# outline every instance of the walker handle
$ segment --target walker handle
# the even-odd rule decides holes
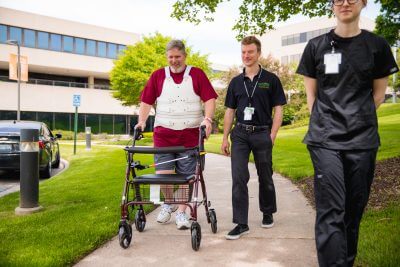
[[[139,140],[143,138],[143,135],[141,130],[140,127],[135,127],[133,133],[133,146],[135,146],[136,139],[137,140]]]
[[[204,151],[204,140],[206,136],[206,127],[205,125],[201,125],[200,127],[199,140],[199,149],[200,151]]]

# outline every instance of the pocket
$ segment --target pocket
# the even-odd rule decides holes
[[[361,138],[365,140],[369,140],[369,142],[375,143],[378,136],[377,130],[378,128],[377,119],[376,114],[367,114],[365,115],[360,115],[356,116],[355,128],[351,132],[355,135],[357,135]]]
[[[326,126],[326,122],[328,118],[324,118],[323,114],[317,112],[313,112],[311,115],[309,123],[309,128],[307,134],[305,138],[306,141],[310,141],[319,143],[325,141],[326,139],[326,135],[327,131]]]

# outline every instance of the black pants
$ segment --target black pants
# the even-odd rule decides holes
[[[325,149],[320,147],[308,146],[315,172],[314,181],[316,209],[316,215],[315,234],[319,265],[323,267],[328,266],[353,266],[357,251],[357,247],[359,227],[362,216],[369,197],[370,189],[374,174],[375,164],[377,149],[367,150],[356,150],[350,151]]]
[[[240,127],[236,127],[232,130],[231,137],[232,146],[231,151],[232,188],[233,223],[240,224],[248,224],[248,218],[249,200],[247,184],[250,178],[248,166],[250,152],[253,152],[256,167],[259,180],[259,207],[262,213],[272,213],[276,212],[276,201],[275,190],[272,178],[272,142],[270,136],[270,130],[266,130],[254,132],[248,132]]]

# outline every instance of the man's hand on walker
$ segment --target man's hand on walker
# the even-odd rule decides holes
[[[135,125],[135,129],[139,128],[142,132],[145,130],[146,126],[146,122],[142,121],[143,122],[139,122]]]
[[[205,131],[206,135],[206,138],[207,140],[210,135],[212,130],[212,119],[207,117],[205,117],[202,123],[201,124],[201,125],[205,125],[206,127]]]

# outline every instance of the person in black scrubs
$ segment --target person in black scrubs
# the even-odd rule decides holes
[[[359,227],[363,212],[367,203],[374,174],[376,155],[380,142],[377,121],[376,110],[384,100],[389,75],[395,73],[398,69],[388,44],[383,38],[359,28],[360,12],[367,4],[367,0],[332,0],[332,8],[337,20],[337,27],[328,33],[310,40],[303,53],[297,72],[304,76],[308,107],[311,113],[309,128],[303,142],[307,145],[314,168],[314,179],[316,210],[315,232],[319,266],[352,266],[356,257]]]
[[[228,136],[230,134],[232,145],[231,149],[232,193],[233,223],[238,224],[225,237],[229,240],[234,240],[249,232],[248,221],[249,198],[247,184],[250,178],[248,166],[250,152],[253,153],[259,181],[259,206],[263,216],[261,227],[270,228],[274,223],[272,214],[276,212],[276,200],[274,184],[272,178],[272,147],[283,118],[283,105],[287,103],[280,80],[276,75],[262,68],[258,63],[261,52],[261,43],[256,37],[250,36],[243,39],[241,43],[242,60],[245,67],[241,74],[232,79],[229,85],[225,101],[226,110],[224,118],[224,133],[221,148],[222,154],[230,155]],[[236,126],[231,130],[236,113]],[[271,116],[274,109],[274,117]]]

